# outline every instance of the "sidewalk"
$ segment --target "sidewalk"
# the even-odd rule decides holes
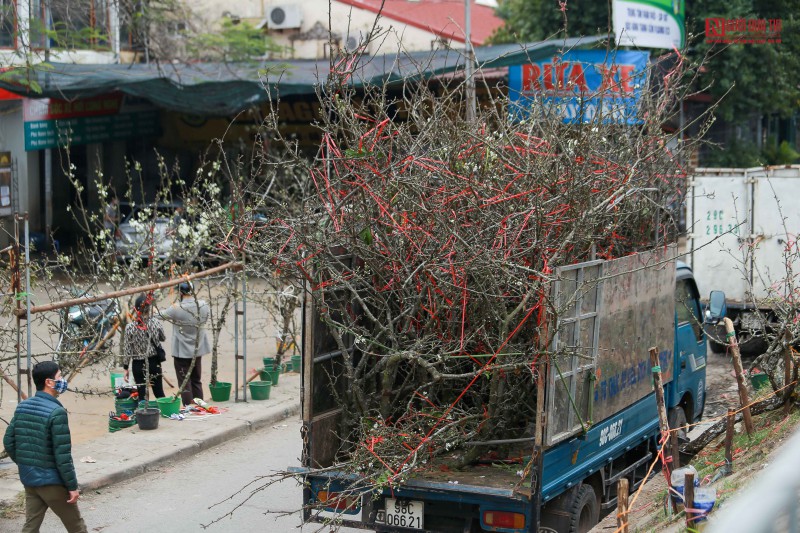
[[[289,417],[300,416],[300,374],[289,373],[281,376],[278,387],[273,386],[268,401],[253,401],[248,393],[248,402],[234,402],[235,391],[231,391],[231,401],[216,403],[207,400],[209,404],[229,410],[221,414],[187,418],[179,421],[161,417],[157,430],[141,431],[137,426],[106,434],[99,438],[73,446],[72,454],[81,491],[93,490],[133,478],[165,463],[187,458],[202,450],[208,449],[267,426],[274,425]],[[24,490],[17,475],[17,467],[9,458],[0,461],[0,507],[11,505]],[[96,462],[90,463],[80,461],[88,456]],[[108,416],[99,412],[97,416]]]

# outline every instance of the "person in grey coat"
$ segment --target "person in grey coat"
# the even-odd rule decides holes
[[[172,323],[171,352],[178,381],[182,384],[188,374],[190,376],[189,381],[181,393],[182,401],[184,406],[190,405],[195,398],[203,399],[203,391],[201,377],[202,369],[201,360],[202,356],[209,353],[211,349],[207,333],[203,327],[209,318],[210,310],[207,302],[195,299],[193,285],[187,281],[178,286],[180,301],[159,313],[160,317]]]

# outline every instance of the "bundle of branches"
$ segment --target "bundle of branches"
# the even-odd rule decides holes
[[[635,125],[616,125],[600,113],[585,124],[566,124],[546,100],[532,101],[528,120],[509,117],[506,98],[494,91],[494,105],[483,108],[473,123],[461,119],[459,94],[444,86],[425,85],[399,93],[383,87],[354,95],[340,86],[320,99],[327,112],[322,120],[323,147],[309,170],[313,185],[301,214],[286,213],[273,227],[280,229],[267,240],[275,246],[278,266],[304,280],[327,328],[326,339],[316,342],[344,355],[327,369],[337,404],[345,409],[338,432],[343,444],[337,460],[363,472],[368,479],[394,481],[419,468],[433,456],[455,448],[465,441],[516,438],[529,435],[535,418],[535,380],[540,360],[558,355],[547,351],[552,332],[545,326],[569,305],[569,298],[551,301],[550,285],[556,267],[594,258],[611,258],[663,245],[675,237],[671,207],[680,204],[683,174],[663,132],[671,94],[657,88],[643,95]]]

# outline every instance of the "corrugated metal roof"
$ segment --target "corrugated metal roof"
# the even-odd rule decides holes
[[[465,43],[465,0],[336,0],[337,2],[376,13],[380,12],[383,17],[431,32],[443,38]],[[495,30],[503,25],[503,20],[496,15],[494,8],[471,1],[471,40],[474,45],[483,45]]]

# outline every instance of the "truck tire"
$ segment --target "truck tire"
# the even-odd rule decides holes
[[[681,405],[669,410],[668,415],[668,422],[670,429],[687,426],[688,421],[687,416],[683,406]],[[678,440],[681,445],[689,441],[688,434],[687,436],[688,431],[684,428],[678,432]]]
[[[570,512],[570,533],[588,533],[599,521],[599,514],[600,510],[595,492],[591,485],[581,484],[578,489],[575,495]]]

